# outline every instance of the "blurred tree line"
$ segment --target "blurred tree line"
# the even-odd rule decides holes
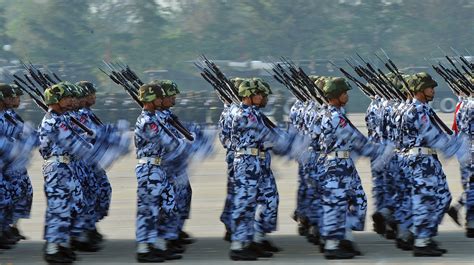
[[[27,59],[37,63],[72,62],[91,65],[89,72],[104,83],[108,80],[96,67],[101,65],[101,60],[121,59],[139,71],[164,69],[195,77],[199,74],[190,62],[203,53],[214,59],[239,61],[254,60],[268,60],[269,56],[286,56],[295,60],[340,59],[358,52],[362,55],[370,56],[380,48],[384,48],[399,65],[406,66],[421,64],[426,66],[424,59],[443,56],[437,45],[447,50],[452,46],[462,50],[471,48],[474,41],[474,0],[292,0],[125,0],[0,0],[0,47],[5,47],[0,52],[0,57]]]

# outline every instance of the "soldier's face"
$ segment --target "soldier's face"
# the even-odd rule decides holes
[[[94,94],[90,94],[92,95],[87,96],[87,105],[90,106],[94,105],[96,102],[96,95]]]
[[[261,103],[260,106],[262,108],[266,107],[266,106],[268,102],[268,97],[266,94],[265,97],[264,95]]]
[[[349,100],[349,97],[347,91],[344,92],[340,95],[338,99],[341,105],[341,106],[345,106]]]
[[[423,92],[424,92],[424,95],[427,102],[428,102],[432,101],[435,95],[435,91],[434,88],[425,88]]]
[[[177,96],[169,96],[171,97],[167,97],[163,98],[162,105],[162,107],[166,109],[167,108],[173,107],[175,105],[176,97]]]
[[[59,103],[58,103],[62,110],[66,111],[73,110],[75,106],[75,102],[74,104],[75,99],[71,97],[65,97],[60,100]]]
[[[256,94],[251,97],[253,105],[261,107],[262,103],[264,100],[264,99],[263,95],[259,93],[260,94]]]
[[[4,99],[4,104],[6,108],[18,108],[20,101],[19,97],[9,97]]]

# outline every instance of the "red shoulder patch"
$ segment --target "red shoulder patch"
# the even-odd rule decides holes
[[[68,130],[66,125],[63,123],[61,123],[59,127],[63,130],[66,131]]]
[[[253,114],[249,114],[248,117],[248,119],[252,122],[256,122],[257,120],[257,119]]]
[[[341,127],[345,127],[347,124],[346,120],[345,119],[341,117],[339,123],[339,124]]]
[[[157,131],[158,131],[158,126],[156,124],[152,123],[150,126],[152,130]]]
[[[428,118],[426,114],[423,114],[421,118],[421,121],[424,123],[428,122]]]

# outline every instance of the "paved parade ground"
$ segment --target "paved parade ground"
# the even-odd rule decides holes
[[[474,239],[469,239],[464,236],[464,228],[459,228],[447,215],[440,228],[440,235],[436,238],[449,252],[442,257],[434,258],[414,258],[410,252],[404,252],[394,247],[394,242],[384,239],[372,232],[370,216],[373,208],[371,197],[371,177],[368,159],[358,159],[357,166],[369,203],[365,232],[355,233],[355,239],[365,256],[343,261],[326,261],[316,246],[312,245],[296,233],[297,225],[290,217],[296,205],[297,175],[297,166],[296,162],[274,157],[272,165],[277,181],[280,196],[279,217],[279,230],[270,236],[277,245],[283,248],[283,252],[276,254],[272,259],[262,259],[247,263],[283,264],[404,264],[474,264]],[[229,243],[222,240],[224,233],[224,227],[219,218],[224,202],[226,187],[226,167],[224,159],[224,150],[216,143],[216,152],[213,157],[191,166],[189,174],[191,179],[193,194],[191,219],[185,224],[185,230],[199,240],[194,244],[189,246],[182,260],[166,262],[176,264],[224,264],[229,263],[248,264],[244,262],[231,262],[228,257]],[[117,162],[107,172],[113,188],[111,209],[108,217],[98,225],[99,231],[105,235],[104,249],[97,253],[79,253],[79,259],[75,264],[135,264],[135,234],[136,179],[134,170],[136,163],[135,155],[133,151],[128,156]],[[42,249],[44,242],[42,238],[45,207],[45,197],[43,191],[43,178],[41,174],[42,160],[36,150],[29,171],[34,189],[34,199],[31,219],[20,221],[20,228],[29,240],[22,241],[12,250],[6,251],[0,250],[0,265],[11,264],[45,264],[42,258]],[[447,160],[441,159],[454,199],[458,198],[461,193],[460,177],[458,164],[455,159]],[[362,132],[366,131],[363,120],[363,115],[352,115],[352,119]],[[447,124],[452,124],[452,114],[440,115]]]

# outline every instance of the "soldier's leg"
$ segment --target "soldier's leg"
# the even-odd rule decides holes
[[[112,188],[109,180],[105,170],[96,165],[94,167],[94,172],[97,182],[98,187],[97,198],[96,204],[97,222],[101,220],[108,215],[111,200],[112,192]]]
[[[2,172],[0,170],[0,249],[10,249],[12,244],[16,243],[16,240],[11,239],[4,233],[3,228],[8,226],[7,216],[9,212],[12,203],[12,199],[10,191],[7,187],[7,184],[4,177]]]
[[[378,170],[371,168],[372,178],[372,195],[375,206],[375,211],[372,217],[374,223],[373,224],[374,231],[379,234],[384,235],[386,231],[386,220],[388,217],[389,213],[386,207],[385,194],[386,190],[385,185],[385,175],[387,171],[387,168],[382,169]]]
[[[351,258],[354,256],[352,253],[346,252],[340,249],[339,244],[341,240],[345,239],[346,235],[346,218],[349,205],[348,200],[347,193],[350,186],[352,177],[351,166],[347,164],[347,162],[340,159],[327,161],[325,165],[327,172],[321,179],[323,219],[322,217],[320,232],[322,237],[325,241],[324,249],[326,258]]]
[[[255,212],[257,204],[257,187],[261,177],[261,172],[259,159],[257,157],[245,155],[234,159],[234,166],[235,172],[234,177],[235,183],[235,194],[232,206],[232,238],[230,257],[233,259],[248,247],[254,235],[254,224]]]
[[[447,181],[446,180],[446,176],[442,168],[442,166],[439,160],[437,159],[436,158],[434,162],[436,170],[436,174],[438,177],[438,185],[436,189],[436,194],[438,202],[438,205],[436,210],[436,214],[438,218],[438,220],[437,224],[439,225],[441,222],[451,203],[452,199],[451,193],[450,193]],[[438,227],[436,225],[436,232],[437,234],[437,229]]]
[[[395,212],[395,218],[398,224],[397,230],[397,247],[403,250],[413,250],[413,235],[410,231],[413,225],[412,202],[412,189],[413,185],[411,176],[411,172],[410,168],[406,165],[405,157],[400,157],[402,158],[400,168],[402,169],[399,172],[397,184],[397,204]]]
[[[260,244],[268,244],[270,243],[266,237],[266,234],[273,232],[277,230],[277,222],[278,214],[279,196],[275,179],[271,169],[267,168],[264,170],[264,175],[261,182],[259,183],[258,192],[258,204],[255,219],[254,226],[255,234],[254,232],[253,242]],[[273,250],[277,250],[273,245]]]
[[[43,165],[44,185],[44,189],[47,201],[47,205],[45,217],[45,226],[44,239],[46,240],[45,257],[47,260],[51,259],[56,260],[56,258],[61,260],[66,259],[61,257],[61,246],[66,246],[69,244],[72,221],[71,216],[74,216],[73,203],[74,173],[72,169],[67,164],[54,162],[52,163],[47,163]],[[72,261],[71,259],[67,259],[68,261]]]
[[[226,230],[226,234],[223,240],[230,241],[231,229],[231,220],[232,204],[234,193],[234,179],[233,181],[234,170],[233,163],[234,155],[232,151],[228,151],[226,155],[227,171],[227,193],[224,208],[220,217],[221,222],[225,224]]]
[[[469,178],[468,184],[469,186],[468,190],[466,190],[466,223],[467,221],[466,230],[466,236],[470,238],[474,238],[474,178],[473,171],[474,173],[474,168],[471,166],[470,170],[471,174]]]
[[[163,170],[155,166],[146,164],[141,164],[136,167],[137,182],[138,180],[137,191],[137,209],[136,230],[137,252],[137,257],[145,256],[153,250],[149,247],[158,241],[158,227],[159,217],[162,209],[166,214],[165,208],[161,209],[160,206],[167,202],[162,202],[162,194],[166,188],[169,188],[165,174]]]
[[[436,171],[435,159],[431,156],[418,156],[410,162],[413,163],[409,166],[412,168],[413,184],[413,194],[412,198],[413,212],[413,228],[415,240],[414,247],[414,256],[440,256],[443,254],[430,245],[432,238],[436,235],[439,217],[436,213],[439,203],[436,194],[436,190],[439,184],[439,177],[435,175]]]
[[[304,200],[306,192],[307,184],[306,186],[305,177],[304,166],[302,162],[298,161],[298,184],[297,197],[296,204],[297,202],[296,208],[294,212],[294,217],[295,221],[298,221],[301,212],[302,212]]]

